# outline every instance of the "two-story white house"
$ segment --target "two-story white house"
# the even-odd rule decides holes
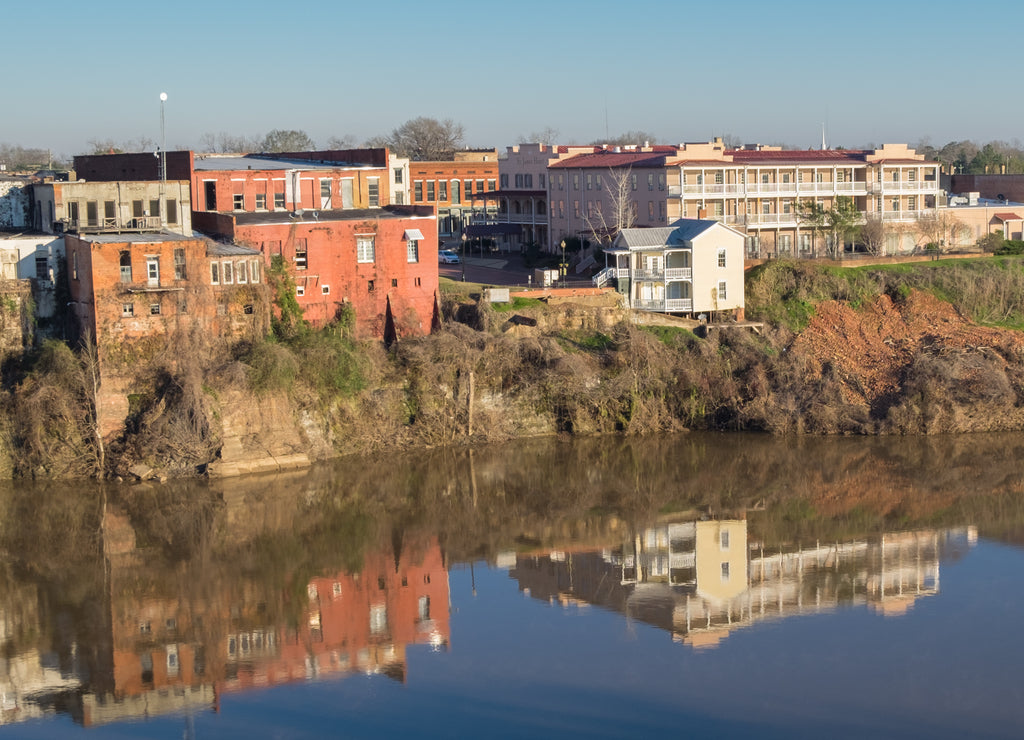
[[[594,278],[595,284],[603,285],[612,280],[617,281],[618,290],[626,296],[630,307],[643,310],[694,316],[705,315],[709,317],[731,315],[741,321],[744,313],[744,234],[717,221],[704,219],[680,219],[666,227],[622,229],[605,253],[607,267]]]

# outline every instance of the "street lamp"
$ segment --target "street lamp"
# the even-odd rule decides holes
[[[460,260],[462,268],[462,282],[465,282],[466,278],[465,268],[465,254],[466,250],[467,234],[465,230],[464,230],[461,236],[461,255]]]
[[[560,244],[562,252],[562,256],[560,266],[560,273],[563,285],[566,282],[567,266],[565,258],[566,241],[563,239]]]
[[[166,228],[166,158],[165,135],[165,122],[164,105],[168,97],[165,92],[160,92],[160,103],[161,138],[160,151],[160,200],[159,207],[160,223],[161,229]]]

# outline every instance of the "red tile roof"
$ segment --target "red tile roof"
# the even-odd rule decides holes
[[[778,163],[782,162],[805,163],[855,162],[862,163],[866,161],[867,151],[861,150],[727,150],[725,154],[733,156],[733,163],[753,163],[764,162]]]
[[[654,152],[623,152],[601,151],[593,153],[580,154],[552,163],[549,168],[589,168],[642,167],[664,167],[669,152],[662,153]],[[672,148],[668,149],[670,153],[676,151]]]
[[[994,214],[994,218],[1004,222],[1014,220],[1021,220],[1021,217],[1015,213],[1011,212],[1003,212]]]

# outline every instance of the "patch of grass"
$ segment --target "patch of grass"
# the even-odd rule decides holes
[[[525,298],[516,296],[508,303],[492,303],[491,306],[494,311],[499,312],[509,312],[532,308],[537,308],[546,305],[542,300],[533,298]]]
[[[675,346],[681,343],[688,343],[692,341],[697,341],[698,337],[691,331],[683,327],[648,325],[641,325],[640,329],[651,334],[664,344],[668,346]]]
[[[614,346],[614,342],[613,338],[602,332],[590,332],[580,331],[578,332],[562,332],[559,337],[566,349],[577,349],[592,352],[601,352],[609,349]]]

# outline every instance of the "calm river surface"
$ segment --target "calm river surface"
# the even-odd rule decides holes
[[[0,488],[0,737],[182,738],[551,737],[1021,737],[1024,733],[1024,434],[920,439],[782,439],[751,435],[693,434],[632,439],[538,440],[496,447],[350,460],[292,473],[228,481],[160,485],[16,484]]]

